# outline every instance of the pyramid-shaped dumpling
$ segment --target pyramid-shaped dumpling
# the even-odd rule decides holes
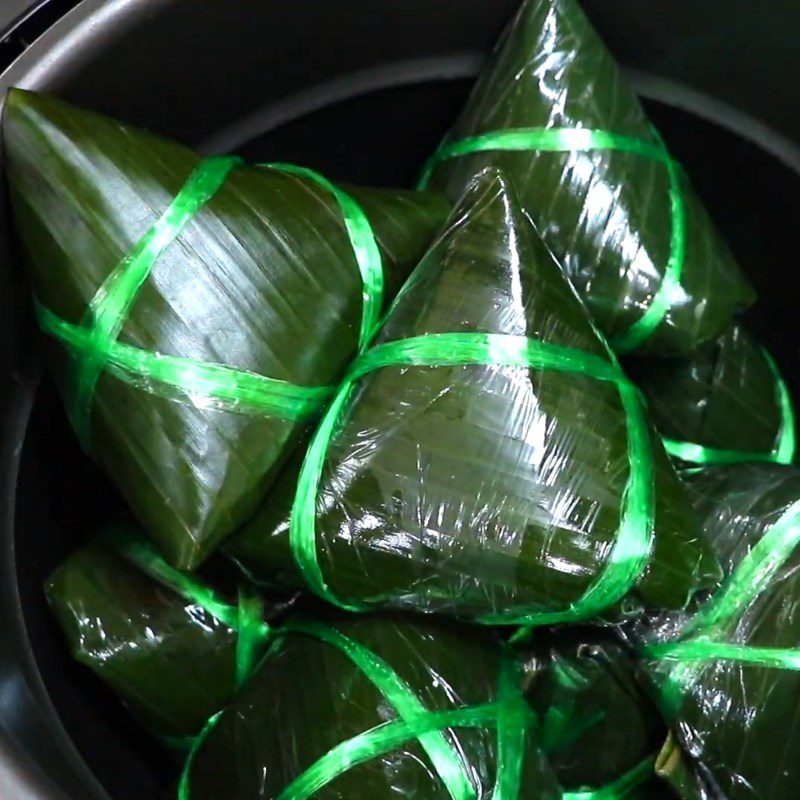
[[[199,578],[175,571],[160,558],[149,541],[137,531],[122,529],[105,532],[81,547],[56,568],[45,584],[47,599],[76,660],[86,666],[115,691],[134,714],[152,733],[164,737],[190,737],[198,734],[209,717],[227,705],[267,648],[269,630],[265,620],[273,621],[291,606],[290,597],[273,598],[266,603],[245,592],[237,598],[237,584],[226,574]]]
[[[193,800],[337,798],[448,800],[481,800],[489,797],[512,800],[561,800],[561,791],[538,746],[537,719],[523,697],[519,664],[490,631],[470,628],[444,620],[419,619],[409,615],[338,615],[329,620],[293,618],[277,632],[278,638],[248,684],[200,738],[183,774],[181,797]]]
[[[529,213],[614,348],[625,352],[639,348],[668,355],[685,354],[721,333],[736,311],[752,302],[754,294],[680,167],[673,162],[616,62],[584,14],[577,0],[526,0],[479,79],[465,107],[431,166],[430,185],[446,189],[455,201],[473,174],[488,164],[504,169],[514,184],[525,210]]]
[[[281,168],[247,167],[225,158],[205,160],[185,147],[42,95],[14,90],[7,97],[3,127],[7,174],[16,224],[44,326],[55,346],[51,348],[68,411],[87,449],[109,473],[144,526],[176,567],[194,568],[250,514],[355,351],[362,331],[364,282],[360,269],[365,260],[372,283],[383,274],[383,290],[369,289],[374,319],[416,262],[448,212],[444,197],[407,192],[352,189],[346,197],[306,172]]]
[[[736,323],[716,340],[703,346],[688,359],[630,358],[625,368],[645,395],[654,424],[665,439],[665,445],[669,453],[684,462],[714,464],[759,461],[791,463],[795,458],[796,436],[793,405],[790,392],[772,357],[748,332],[741,323]]]
[[[359,607],[389,604],[474,617],[487,622],[556,621],[594,616],[635,588],[647,605],[682,606],[695,589],[713,584],[717,566],[698,538],[698,523],[638,397],[594,328],[587,313],[519,205],[503,175],[487,169],[474,182],[392,306],[371,350],[354,363],[351,392],[339,395],[307,454],[290,519],[295,475],[288,469],[252,522],[231,541],[228,552],[259,577],[290,582],[300,563],[305,580],[320,594]]]
[[[800,739],[795,735],[800,723],[800,471],[790,466],[754,463],[710,467],[686,478],[703,524],[705,538],[712,544],[725,573],[726,582],[690,615],[666,615],[651,634],[640,664],[655,679],[657,697],[677,739],[727,800],[794,800],[800,778]]]

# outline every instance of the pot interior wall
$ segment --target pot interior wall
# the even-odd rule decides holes
[[[114,800],[154,800],[168,788],[176,767],[86,670],[72,662],[46,609],[41,589],[43,579],[59,560],[101,523],[122,513],[122,504],[111,486],[78,449],[51,384],[46,378],[37,392],[22,454],[16,493],[15,544],[20,596],[28,635],[43,682],[64,727],[87,764]],[[795,308],[797,234],[796,211],[800,206],[800,180],[797,173],[757,144],[664,102],[649,102],[649,109],[676,157],[682,161],[760,293],[760,302],[750,317],[753,328],[772,349],[796,397],[800,398],[800,333]],[[381,185],[411,185],[424,157],[435,147],[469,90],[469,80],[450,76],[443,67],[441,79],[410,81],[404,85],[358,93],[349,99],[332,102],[293,121],[249,137],[238,149],[250,160],[291,161],[319,169],[334,179]],[[133,72],[117,79],[109,50],[81,67],[71,83],[66,77],[53,84],[71,98],[139,123],[146,120],[154,107],[152,97],[135,89]],[[182,68],[163,62],[174,83],[162,102],[158,130],[186,135],[186,118],[204,103],[193,96],[180,100],[180,86],[197,93],[206,76],[199,64],[188,61]],[[237,119],[246,108],[247,95],[237,83],[233,66],[226,62],[225,69],[205,86],[206,101],[214,107],[187,142],[223,142],[220,132],[224,117],[219,108],[230,84]],[[465,41],[484,49],[513,4],[507,1],[490,27],[474,21]],[[291,63],[302,54],[297,44],[280,52],[288,81],[312,80],[314,70],[325,72],[322,54],[314,58],[305,78],[290,77]],[[172,47],[191,20],[182,10],[153,41],[172,38]],[[441,2],[432,26],[463,13],[465,5]],[[420,45],[397,42],[396,51],[436,49],[424,36]],[[187,2],[175,5],[213,16],[209,5]],[[380,48],[374,42],[365,44],[369,60],[380,61]],[[167,44],[147,53],[157,60],[170,57]],[[399,36],[410,40],[414,26],[401,20]],[[250,34],[246,47],[258,48],[258,36]],[[462,59],[456,72],[466,70],[470,59]],[[263,97],[280,96],[268,87]],[[267,78],[273,88],[281,76]],[[284,35],[301,37],[302,29]],[[32,340],[26,328],[24,347]],[[366,37],[371,25],[361,22]],[[143,26],[158,24],[147,18]]]

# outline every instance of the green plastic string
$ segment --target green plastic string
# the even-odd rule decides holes
[[[397,720],[381,724],[334,747],[297,778],[279,794],[277,800],[306,800],[337,777],[353,767],[392,751],[407,742],[447,728],[462,727],[487,727],[494,723],[497,710],[495,703],[482,706],[429,713],[404,720]]]
[[[765,453],[730,450],[709,447],[689,442],[684,442],[672,439],[668,437],[663,437],[664,448],[670,456],[689,463],[707,466],[718,466],[728,464],[756,462],[779,463],[791,463],[777,460],[775,451]]]
[[[759,647],[731,644],[720,641],[729,627],[770,584],[800,542],[800,499],[788,507],[752,548],[725,583],[691,620],[679,641],[647,644],[641,650],[645,657],[674,663],[662,692],[662,699],[669,713],[676,713],[683,695],[698,677],[705,662],[721,660],[738,662],[761,667],[793,670],[800,668],[800,652],[796,649]]]
[[[685,631],[685,635],[709,636],[735,619],[768,587],[782,566],[800,542],[800,499],[788,507],[752,548],[725,583],[692,619]]]
[[[448,728],[465,727],[487,727],[494,724],[497,713],[497,704],[486,704],[481,706],[436,712],[429,712],[406,720],[398,719],[383,723],[336,746],[322,756],[310,767],[294,780],[277,796],[277,800],[306,800],[335,779],[352,768],[392,751],[410,741]],[[196,746],[185,762],[178,789],[178,800],[190,800],[190,776],[195,757],[200,747]],[[208,722],[205,734],[200,736],[196,745],[205,740],[218,721],[219,714]]]
[[[680,282],[685,260],[686,234],[686,213],[679,166],[670,156],[662,139],[653,128],[655,143],[606,131],[580,128],[513,128],[490,132],[451,143],[444,143],[425,165],[419,184],[420,189],[426,188],[435,169],[441,162],[457,157],[481,152],[498,151],[582,152],[600,150],[623,152],[653,159],[664,164],[668,172],[671,222],[670,251],[662,281],[644,314],[624,333],[612,340],[612,344],[618,352],[629,352],[639,347],[660,325],[674,302],[684,295]]]
[[[588,789],[563,793],[561,800],[623,800],[653,777],[655,773],[655,758],[651,757],[645,760],[614,782],[598,789]]]
[[[779,409],[781,425],[776,445],[773,451],[775,463],[788,464],[793,463],[796,452],[796,432],[794,410],[790,392],[773,357],[767,350],[763,348],[762,353],[772,372],[775,382],[776,401]]]
[[[123,529],[116,529],[108,535],[109,544],[125,558],[162,585],[201,608],[228,627],[237,632],[236,661],[236,685],[241,686],[252,672],[261,646],[272,636],[272,629],[263,619],[263,604],[260,599],[240,593],[239,604],[234,606],[221,599],[213,589],[200,583],[190,576],[171,567],[148,542]]]
[[[684,662],[733,661],[752,666],[791,670],[800,670],[800,650],[764,647],[698,640],[692,640],[684,642],[654,644],[647,646],[645,652],[647,656],[663,661]]]
[[[90,302],[82,323],[89,336],[76,376],[75,389],[69,404],[73,425],[84,444],[90,442],[91,401],[97,382],[104,368],[109,350],[117,338],[129,310],[142,286],[147,279],[156,261],[170,243],[177,237],[192,218],[218,191],[233,168],[240,164],[241,160],[235,157],[212,157],[201,162],[194,170],[183,187],[163,214],[108,276]]]
[[[358,351],[362,352],[369,342],[378,323],[383,303],[384,277],[382,259],[374,232],[367,216],[355,199],[329,181],[325,177],[313,170],[285,163],[271,163],[264,166],[303,177],[316,183],[332,194],[340,208],[353,249],[362,280],[363,288],[362,320],[359,335]]]
[[[192,768],[198,753],[202,746],[214,729],[225,711],[221,711],[210,717],[202,730],[194,740],[185,759],[179,781],[177,795],[179,800],[190,800],[190,780]]]
[[[775,400],[779,410],[780,426],[773,449],[767,452],[753,452],[730,450],[709,447],[689,442],[685,442],[663,437],[664,446],[669,455],[686,462],[705,466],[752,462],[768,462],[788,465],[794,461],[796,450],[796,433],[794,411],[789,390],[774,360],[767,350],[761,351],[773,375],[775,383]]]
[[[519,799],[528,732],[528,724],[532,721],[533,715],[531,709],[520,707],[526,702],[519,692],[522,684],[521,665],[511,651],[504,651],[502,660],[498,685],[498,700],[496,714],[497,738],[497,761],[495,786],[491,796],[493,800],[515,800]]]
[[[70,404],[71,416],[81,439],[88,447],[91,413],[91,398],[100,375],[105,370],[121,381],[154,395],[237,413],[260,416],[267,415],[301,423],[317,415],[334,394],[334,386],[303,386],[214,363],[151,352],[116,341],[127,313],[161,253],[180,233],[188,222],[219,189],[230,171],[242,161],[233,157],[214,157],[200,163],[168,209],[107,278],[90,304],[81,325],[70,324],[39,304],[37,312],[41,328],[80,357],[75,392]],[[266,166],[311,180],[332,194],[340,208],[363,282],[363,301],[359,349],[364,347],[376,326],[383,301],[383,271],[381,255],[369,219],[354,199],[315,171],[288,164],[271,164]]]
[[[119,342],[113,342],[106,354],[106,370],[116,378],[139,389],[155,395],[175,399],[186,397],[199,406],[209,406],[237,413],[262,416],[266,414],[292,421],[305,421],[318,414],[335,389],[331,386],[298,386],[288,382],[217,364],[152,352]],[[85,353],[90,346],[91,333],[85,328],[63,320],[41,305],[37,305],[37,313],[41,329],[76,353]]]
[[[517,800],[520,790],[527,732],[534,719],[534,714],[520,693],[519,666],[511,651],[503,651],[496,701],[477,706],[443,711],[428,711],[387,664],[366,648],[332,628],[312,621],[287,623],[281,630],[281,634],[292,633],[311,636],[338,648],[370,679],[395,708],[399,718],[378,725],[335,746],[299,775],[277,796],[277,800],[307,800],[348,770],[387,753],[413,740],[423,744],[434,739],[447,743],[443,732],[448,729],[468,727],[497,728],[498,742],[497,765],[493,800]],[[194,742],[185,762],[178,788],[178,800],[190,800],[190,774],[198,751],[222,716],[218,714],[211,718]],[[446,745],[453,752],[467,783],[457,791],[467,792],[456,796],[477,798],[476,793],[455,750]],[[398,707],[395,694],[399,685],[404,713]],[[435,761],[440,776],[453,797],[453,791]]]
[[[385,661],[359,643],[331,627],[312,621],[295,621],[283,625],[282,632],[300,634],[315,638],[334,647],[351,660],[358,669],[369,679],[392,706],[401,720],[412,720],[430,713],[408,685]],[[421,734],[419,741],[431,761],[453,800],[476,800],[476,794],[459,754],[440,731],[436,730]]]
[[[573,373],[616,384],[627,419],[629,476],[622,498],[621,523],[606,565],[584,594],[566,610],[553,612],[530,611],[487,615],[477,619],[482,623],[494,625],[523,625],[527,629],[515,635],[518,639],[534,626],[591,618],[622,598],[637,581],[648,561],[654,528],[654,480],[650,433],[640,395],[615,362],[570,348],[513,335],[478,333],[444,333],[420,336],[378,345],[357,358],[322,421],[305,456],[291,513],[290,542],[296,563],[309,587],[329,602],[351,611],[366,611],[367,605],[336,597],[326,582],[318,559],[315,522],[317,492],[326,453],[337,423],[356,381],[374,370],[389,367],[464,365],[507,366]]]

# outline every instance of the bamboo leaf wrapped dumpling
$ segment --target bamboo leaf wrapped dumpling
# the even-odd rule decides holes
[[[193,569],[254,510],[268,485],[319,410],[381,309],[416,263],[449,210],[445,198],[424,193],[353,189],[344,194],[315,174],[285,165],[246,167],[227,157],[205,159],[183,146],[36,93],[11,90],[6,101],[3,125],[6,168],[15,222],[39,306],[40,320],[53,341],[53,362],[71,419],[86,447],[112,477],[140,521],[175,567]]]
[[[777,463],[790,463],[794,460],[796,434],[792,399],[773,359],[740,324],[735,324],[714,342],[704,345],[690,359],[643,358],[629,360],[625,368],[646,396],[652,420],[664,438],[667,451],[681,461],[708,465],[752,461],[773,461]]]
[[[800,470],[777,464],[739,464],[709,468],[687,478],[704,522],[704,529],[726,572],[726,583],[692,616],[658,618],[643,653],[658,690],[658,699],[683,748],[708,773],[726,800],[789,800],[796,797],[800,768],[800,738],[793,734],[799,723],[800,666]]]
[[[209,717],[227,705],[267,647],[270,622],[286,612],[290,601],[264,603],[251,594],[227,599],[225,594],[170,568],[142,536],[122,530],[98,538],[78,550],[56,569],[46,583],[47,598],[76,658],[109,684],[150,731],[168,740],[197,735]]]
[[[326,621],[295,619],[287,623],[254,675],[227,710],[211,722],[187,763],[179,795],[182,800],[301,800],[310,799],[385,800],[414,797],[429,800],[479,800],[490,796],[502,800],[560,800],[561,792],[536,744],[536,721],[522,694],[520,665],[512,654],[503,648],[489,631],[410,617],[349,615]]]
[[[667,355],[689,354],[701,343],[713,339],[727,327],[734,313],[752,303],[754,294],[680,167],[673,162],[614,59],[575,0],[526,0],[482,73],[466,105],[439,152],[430,160],[427,185],[443,188],[456,200],[473,174],[489,164],[503,169],[511,178],[523,204],[606,336],[620,353],[640,349]]]
[[[635,589],[648,606],[682,607],[696,589],[715,585],[718,567],[698,536],[699,526],[672,467],[644,413],[642,402],[591,324],[591,319],[519,206],[502,174],[489,170],[477,178],[391,308],[370,350],[357,360],[309,448],[298,483],[296,471],[286,469],[258,513],[225,548],[254,576],[278,584],[309,585],[321,596],[350,608],[394,606],[461,615],[492,623],[549,623],[595,616]]]

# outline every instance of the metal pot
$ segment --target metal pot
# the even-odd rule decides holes
[[[410,183],[424,156],[434,147],[466,95],[472,78],[517,0],[351,0],[347,4],[316,0],[269,4],[261,0],[39,0],[4,0],[0,14],[0,96],[12,85],[54,91],[69,100],[177,138],[205,150],[238,150],[248,157],[305,163],[336,178],[375,183]],[[77,450],[50,387],[40,383],[34,332],[18,272],[4,207],[0,210],[0,630],[0,796],[9,800],[145,799],[155,797],[172,768],[108,695],[68,657],[43,605],[41,580],[77,538],[117,502],[112,489]],[[800,116],[798,98],[800,7],[787,1],[763,5],[750,0],[652,0],[645,4],[616,0],[585,0],[585,7],[647,100],[674,153],[683,160],[762,295],[751,324],[776,354],[795,392],[800,388],[800,327],[795,322],[796,209],[800,200]]]

